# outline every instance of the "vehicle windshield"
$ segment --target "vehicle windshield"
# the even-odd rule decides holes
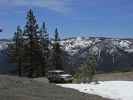
[[[54,72],[51,74],[61,75],[66,73],[62,71],[63,72]]]

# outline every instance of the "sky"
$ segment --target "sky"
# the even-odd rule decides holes
[[[16,30],[16,28],[19,24],[22,28],[25,26],[26,19],[26,15],[29,9],[33,9],[35,15],[38,23],[41,27],[42,22],[45,21],[47,26],[48,32],[49,32],[51,37],[53,36],[55,28],[57,27],[59,31],[62,38],[68,37],[83,36],[95,36],[116,37],[128,37],[133,38],[133,0],[0,0],[0,26],[3,30],[4,31],[0,33],[0,38],[11,38]]]

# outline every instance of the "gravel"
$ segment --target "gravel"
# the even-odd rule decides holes
[[[75,90],[71,89],[67,89],[60,87],[59,87],[54,84],[49,84],[45,78],[43,82],[43,78],[34,79],[22,78],[14,76],[2,75],[0,75],[0,100],[108,100],[110,99],[106,99],[99,96],[91,95],[83,93],[81,93]]]

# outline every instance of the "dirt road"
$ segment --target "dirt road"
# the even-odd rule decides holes
[[[32,80],[34,79],[22,78],[16,77],[14,76],[0,75],[0,100],[110,100],[108,99],[103,99],[102,97],[80,93],[77,91],[71,89],[67,89],[59,87],[53,84],[45,83],[40,81]]]

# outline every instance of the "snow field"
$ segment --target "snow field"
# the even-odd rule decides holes
[[[75,89],[81,92],[91,94],[98,95],[103,97],[108,98],[115,100],[133,100],[133,81],[102,81],[104,82],[99,82],[99,84],[92,83],[88,84],[82,84],[84,83],[78,84],[56,84],[59,86],[66,88],[70,88]]]

